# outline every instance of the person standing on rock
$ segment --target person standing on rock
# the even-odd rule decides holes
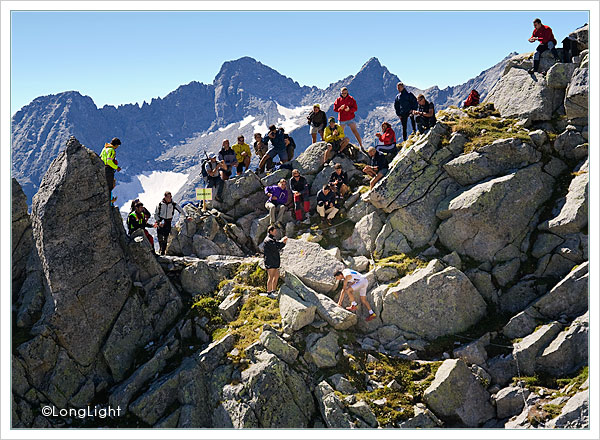
[[[231,149],[229,140],[225,139],[222,143],[222,148],[218,154],[218,158],[222,166],[219,172],[221,177],[222,181],[228,180],[232,173],[233,168],[238,166],[238,162],[236,157],[236,153]]]
[[[135,210],[131,212],[128,216],[127,221],[128,231],[130,236],[134,232],[139,229],[143,229],[144,232],[150,243],[153,253],[155,253],[154,246],[154,242],[153,238],[150,234],[145,228],[148,227],[147,218],[144,211],[145,209],[143,203],[138,201],[135,205]]]
[[[185,216],[183,209],[178,204],[172,200],[172,192],[166,191],[162,200],[157,206],[154,214],[155,222],[155,227],[157,227],[157,232],[160,254],[165,256],[168,238],[171,231],[174,212],[178,211],[180,215]],[[192,219],[186,216],[186,222]]]
[[[224,187],[224,182],[219,173],[222,167],[223,166],[221,162],[217,162],[217,158],[216,154],[211,152],[209,155],[209,160],[205,163],[204,167],[206,175],[207,185],[208,188],[216,188],[217,192],[214,198],[217,202],[222,202],[222,195]]]
[[[368,282],[367,278],[358,272],[350,269],[343,269],[345,270],[335,272],[334,276],[336,280],[340,281],[343,280],[343,285],[338,304],[341,308],[345,296],[347,293],[352,304],[345,309],[353,312],[357,310],[357,303],[353,294],[354,293],[358,292],[362,304],[367,308],[369,315],[365,320],[368,322],[374,319],[376,315],[373,311],[366,297],[367,294]]]
[[[240,135],[237,139],[237,143],[232,146],[232,149],[236,155],[236,159],[238,163],[236,171],[237,175],[241,175],[244,171],[244,167],[247,171],[249,169],[251,160],[251,151],[249,145],[244,142],[244,136]]]
[[[434,126],[436,122],[435,112],[433,103],[428,102],[422,93],[417,98],[418,106],[417,110],[413,110],[412,113],[415,117],[417,123],[418,131],[422,134],[426,131]]]
[[[256,154],[260,161],[266,154],[268,150],[268,145],[263,142],[261,133],[255,133],[254,136],[255,141],[253,145]],[[274,164],[272,158],[268,158],[265,164],[267,172],[274,168]],[[256,170],[260,173],[264,173],[265,167]]]
[[[334,101],[334,111],[338,113],[338,118],[340,126],[349,126],[355,136],[360,147],[362,148],[362,140],[358,132],[355,120],[355,113],[357,110],[357,105],[356,101],[348,92],[348,88],[344,87],[341,89],[340,96]]]
[[[285,179],[281,179],[277,185],[267,186],[264,191],[270,197],[265,204],[265,206],[269,212],[270,218],[270,225],[276,225],[281,228],[284,228],[282,223],[286,210],[286,205],[288,201],[288,196],[287,183]]]
[[[277,155],[282,163],[288,162],[287,147],[285,141],[284,133],[282,130],[278,130],[274,124],[269,127],[269,132],[264,136],[262,140],[265,145],[270,141],[272,146],[262,158],[259,164],[259,173],[262,173],[265,165],[268,159],[274,159]]]
[[[121,170],[116,159],[116,150],[121,144],[121,140],[115,137],[111,141],[111,143],[106,143],[100,155],[101,159],[105,165],[105,175],[109,192],[109,199],[112,205],[116,201],[117,197],[112,197],[112,191],[116,184],[115,176],[115,171],[119,172]]]
[[[417,129],[414,116],[411,113],[412,110],[416,110],[418,106],[416,98],[413,93],[407,90],[402,82],[398,82],[397,87],[399,93],[397,95],[394,102],[394,108],[397,115],[400,119],[402,127],[402,133],[403,141],[406,141],[408,136],[407,130],[408,124],[408,119],[410,118],[413,133],[415,133]]]
[[[371,159],[371,165],[368,165],[363,168],[364,173],[371,177],[370,184],[370,188],[372,189],[378,181],[384,177],[388,172],[388,162],[384,154],[378,152],[374,147],[370,147],[367,152],[368,155]]]
[[[307,118],[310,129],[310,134],[312,138],[312,143],[317,143],[317,133],[319,133],[323,141],[324,135],[324,130],[327,124],[327,117],[325,112],[320,109],[320,104],[314,104],[313,109],[309,114]]]
[[[295,212],[295,217],[297,224],[303,221],[304,213],[306,214],[306,222],[310,223],[309,213],[310,209],[309,193],[310,187],[305,177],[301,176],[298,169],[294,169],[292,172],[292,176],[289,182],[289,188],[292,192]]]
[[[550,50],[554,58],[557,62],[561,61],[558,55],[556,48],[557,41],[554,37],[552,29],[548,26],[542,24],[541,19],[537,18],[533,21],[534,30],[531,37],[527,40],[532,43],[537,41],[540,43],[536,49],[534,56],[534,67],[527,72],[531,73],[538,72],[540,63],[541,54],[546,50]]]
[[[268,278],[267,283],[267,296],[272,297],[274,296],[277,289],[277,285],[279,277],[280,261],[280,253],[287,242],[287,237],[284,236],[281,240],[277,240],[275,236],[277,230],[276,226],[270,225],[267,231],[267,235],[263,242],[263,247],[265,267],[267,271]]]

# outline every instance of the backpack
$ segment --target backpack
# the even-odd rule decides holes
[[[210,162],[210,158],[206,158],[201,161],[201,171],[202,177],[205,181],[209,176],[209,175],[206,169],[206,167],[205,165]]]

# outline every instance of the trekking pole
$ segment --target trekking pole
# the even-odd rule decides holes
[[[207,211],[207,205],[206,196],[204,195],[202,207],[202,211],[205,212]],[[205,155],[206,163],[209,163],[210,160],[206,151],[204,151]],[[206,189],[206,187],[207,183],[205,179],[203,179],[204,183],[204,189]],[[201,171],[201,176],[202,174],[202,169]]]

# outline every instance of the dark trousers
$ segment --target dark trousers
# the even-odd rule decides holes
[[[274,167],[274,163],[272,158],[270,156],[269,159],[267,159],[264,165],[263,169],[259,169],[259,173],[263,173],[265,170],[266,169],[268,171],[272,170]]]
[[[115,169],[114,169],[109,166],[105,166],[105,175],[107,183],[107,186],[109,190],[109,201],[113,200],[112,199],[112,191],[114,188],[114,181]]]
[[[223,192],[224,186],[224,182],[221,178],[216,176],[214,177],[208,176],[207,181],[207,187],[210,188],[216,188],[217,190],[217,194],[216,194],[220,199],[221,197]]]
[[[412,132],[416,132],[415,116],[408,113],[407,113],[399,115],[402,127],[402,137],[405,142],[408,136],[407,129],[407,124],[409,117],[411,122],[412,128]]]
[[[427,129],[432,128],[434,124],[434,118],[430,117],[420,116],[418,116],[414,119],[416,119],[417,127],[420,133],[424,133]]]
[[[172,227],[172,219],[163,219],[160,221],[164,222],[162,228],[160,225],[157,229],[157,233],[160,251],[161,255],[164,255],[166,252],[168,237],[171,231]]]
[[[560,61],[557,50],[556,51],[555,45],[551,42],[544,44],[539,44],[534,55],[534,70],[536,73],[539,69],[541,54],[547,50],[550,49],[553,56],[555,60]]]

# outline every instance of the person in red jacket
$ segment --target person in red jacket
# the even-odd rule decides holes
[[[534,56],[534,64],[533,68],[529,70],[529,73],[533,73],[538,71],[540,63],[540,58],[542,53],[550,48],[552,54],[557,62],[561,62],[556,49],[557,42],[550,27],[542,24],[541,19],[537,18],[533,21],[534,29],[532,36],[527,40],[532,43],[536,41],[540,43],[536,49]]]
[[[388,155],[388,154],[392,153],[392,157],[396,152],[396,138],[395,133],[391,126],[388,122],[383,122],[381,128],[382,132],[375,133],[377,138],[378,138],[379,142],[376,146],[376,150],[381,153]]]
[[[342,87],[340,96],[334,101],[334,112],[338,112],[338,118],[340,126],[349,126],[356,138],[361,148],[362,148],[362,140],[358,132],[355,120],[355,113],[357,110],[357,105],[356,101],[348,92],[348,88]]]

